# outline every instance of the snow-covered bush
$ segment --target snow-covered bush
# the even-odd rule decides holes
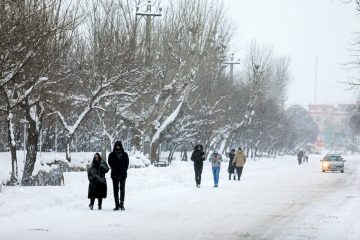
[[[133,155],[129,156],[129,168],[139,168],[148,167],[151,163],[151,162],[148,158],[138,151]]]

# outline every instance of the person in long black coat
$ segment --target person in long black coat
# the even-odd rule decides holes
[[[114,146],[113,152],[110,153],[108,160],[111,170],[111,176],[113,183],[115,206],[114,211],[121,209],[121,210],[125,210],[124,206],[125,192],[125,185],[127,176],[127,172],[129,165],[129,159],[128,155],[124,150],[121,141],[117,141]],[[120,187],[120,203],[119,200],[119,185]]]
[[[195,179],[196,183],[196,187],[198,187],[199,189],[201,182],[201,176],[203,168],[203,163],[205,160],[205,151],[204,153],[202,144],[197,144],[194,148],[194,150],[192,154],[191,159],[194,163]]]
[[[101,210],[102,208],[102,200],[107,197],[107,185],[105,175],[109,170],[109,168],[106,162],[102,160],[102,159],[99,153],[95,153],[93,160],[89,168],[87,169],[89,182],[88,197],[90,200],[89,209],[93,210],[94,203],[96,197],[98,200],[98,209]]]
[[[304,155],[302,150],[300,150],[297,155],[298,163],[300,166],[302,164],[302,160],[303,156]]]
[[[231,175],[234,174],[233,179],[236,180],[236,177],[234,173],[235,172],[235,168],[233,164],[233,160],[235,156],[235,149],[232,149],[229,154],[229,160],[230,158],[228,168],[229,177],[229,180],[231,180]]]

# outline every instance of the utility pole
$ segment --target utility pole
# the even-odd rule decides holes
[[[152,13],[152,7],[151,0],[148,0],[148,2],[146,6],[146,11],[144,12],[139,12],[140,6],[137,6],[136,11],[136,16],[140,16],[145,18],[146,22],[146,33],[145,40],[146,50],[145,63],[146,67],[150,69],[152,61],[151,54],[151,26],[152,18],[155,17],[159,17],[163,15],[161,14],[162,8],[160,7],[158,8],[159,12],[160,13]]]
[[[144,17],[146,22],[146,26],[145,47],[146,51],[145,62],[145,66],[147,69],[147,73],[145,77],[145,81],[148,82],[151,80],[152,55],[151,46],[151,34],[152,18],[159,17],[163,15],[161,13],[162,9],[159,5],[158,8],[158,12],[152,12],[152,5],[151,0],[148,0],[146,6],[146,11],[144,12],[139,12],[141,6],[138,5],[136,8],[136,16]],[[159,84],[160,92],[162,89],[162,83],[160,78],[159,80]],[[149,155],[151,156],[152,151],[150,146],[150,153]],[[151,159],[152,161],[156,159]]]
[[[231,84],[233,84],[234,78],[233,72],[233,68],[235,64],[240,64],[240,59],[239,59],[236,61],[234,61],[234,53],[232,53],[230,61],[224,62],[225,65],[230,65],[230,78]]]

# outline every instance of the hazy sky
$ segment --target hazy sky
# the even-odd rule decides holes
[[[305,105],[315,102],[315,58],[318,57],[317,104],[350,103],[355,102],[356,98],[355,92],[346,90],[347,86],[340,83],[349,79],[350,74],[344,71],[342,64],[349,61],[350,40],[354,38],[354,31],[360,31],[360,16],[356,14],[354,4],[345,4],[338,0],[224,0],[225,7],[236,27],[237,34],[232,44],[236,58],[243,56],[250,41],[255,39],[260,44],[264,44],[273,47],[275,55],[288,55],[291,59],[291,72],[292,80],[289,87],[287,104],[297,103]]]

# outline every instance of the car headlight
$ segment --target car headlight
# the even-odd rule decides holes
[[[323,167],[328,168],[329,167],[329,163],[327,162],[323,162]]]

